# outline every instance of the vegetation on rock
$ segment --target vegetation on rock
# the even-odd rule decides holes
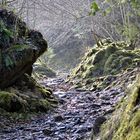
[[[136,81],[132,85],[132,82],[140,72],[140,23],[140,2],[137,0],[76,0],[52,0],[54,1],[47,0],[43,1],[39,0],[2,0],[0,3],[0,115],[0,139],[78,139],[88,139],[91,131],[93,131],[92,140],[140,140],[140,74]],[[32,118],[30,122],[20,122],[19,120],[25,117],[30,113],[30,115],[41,112],[46,112],[50,109],[57,106],[58,102],[54,97],[58,98],[60,104],[58,109],[54,111],[36,118]],[[80,61],[81,62],[72,72],[68,79],[68,84],[60,77],[54,77],[60,74],[64,79],[66,73]],[[28,29],[27,25],[45,32],[42,33],[49,39],[49,42],[46,41],[41,33],[35,30]],[[48,65],[59,72],[57,74],[51,69],[47,67]],[[48,48],[48,44],[51,47],[48,52],[42,55]],[[87,52],[82,61],[81,59],[86,50]],[[14,9],[13,13],[5,8]],[[52,87],[54,94],[52,94],[52,90],[45,87]],[[46,86],[41,86],[36,80]],[[74,88],[70,88],[72,83]],[[14,12],[19,14],[17,17]],[[95,42],[98,43],[92,47]],[[14,136],[18,133],[18,136]]]
[[[0,8],[0,90],[1,88],[0,95],[0,108],[10,112],[21,112],[34,111],[32,112],[46,111],[53,105],[51,104],[56,104],[57,102],[54,98],[50,89],[46,89],[45,87],[41,87],[31,76],[33,63],[37,60],[37,58],[47,50],[47,43],[43,38],[42,34],[40,32],[33,30],[28,29],[25,23],[20,19],[12,12],[5,9]]]
[[[4,9],[0,9],[0,37],[1,35],[0,44],[1,48],[0,49],[0,58],[0,84],[0,88],[4,88],[11,85],[12,84],[25,73],[26,73],[30,74],[32,65],[36,60],[47,48],[47,43],[43,38],[43,37],[40,33],[36,31],[30,30],[27,28],[25,23],[20,20],[13,12],[8,11]]]
[[[2,91],[0,91],[0,108],[5,110],[9,112],[46,112],[57,104],[57,101],[55,100],[51,90],[41,86],[32,78],[28,75],[27,74],[23,76],[21,80],[20,78],[14,85],[9,87]]]
[[[78,87],[82,87],[86,86],[86,88],[93,88],[93,90],[95,86],[102,86],[103,89],[116,79],[116,76],[126,70],[131,69],[138,67],[138,63],[140,62],[140,50],[138,49],[133,50],[130,45],[125,43],[126,42],[113,42],[109,40],[103,40],[99,47],[96,44],[93,48],[89,50],[85,56],[82,61],[73,71],[69,78],[69,80],[75,84],[76,82]]]
[[[41,61],[38,60],[33,66],[33,73],[36,78],[40,78],[44,76],[53,78],[56,77],[56,74],[54,70],[48,67],[46,63],[45,63],[40,60]]]
[[[139,140],[140,134],[139,123],[140,125],[140,75],[135,82],[129,87],[128,87],[126,96],[123,99],[117,106],[115,112],[111,115],[109,120],[101,127],[101,131],[99,135],[97,136],[93,136],[93,140],[95,140],[99,138],[102,140]]]
[[[25,104],[26,106],[26,101],[19,97],[14,93],[7,92],[3,91],[1,91],[0,94],[0,107],[5,110],[9,112],[19,111],[23,111],[24,109]]]

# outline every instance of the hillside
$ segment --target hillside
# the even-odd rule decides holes
[[[73,70],[68,79],[76,88],[88,89],[90,90],[103,89],[110,85],[114,82],[115,85],[115,80],[124,72],[126,73],[133,70],[135,68],[139,67],[140,57],[140,49],[131,50],[131,45],[130,45],[124,42],[113,42],[110,40],[106,39],[101,42],[103,43],[98,46],[96,45],[88,51],[85,55],[85,56],[79,65]]]
[[[93,136],[92,140],[98,140],[96,139],[105,140],[121,140],[119,139],[127,140],[139,140],[140,136],[140,131],[139,127],[140,119],[140,97],[139,99],[140,93],[140,78],[138,75],[137,78],[135,82],[130,86],[127,88],[125,97],[123,98],[121,102],[119,102],[115,109],[115,110],[111,116],[109,118],[106,123],[105,122],[101,128],[101,130],[100,134],[93,135],[92,138]]]

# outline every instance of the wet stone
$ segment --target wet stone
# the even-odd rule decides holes
[[[112,104],[108,101],[105,102],[104,100],[101,104],[102,106],[106,105],[110,105]]]
[[[62,99],[58,99],[58,102],[61,104],[63,104],[67,102],[66,100]]]
[[[108,109],[110,110],[106,111],[104,115],[106,115],[114,112],[116,110],[112,108],[113,109]]]
[[[79,125],[84,122],[82,119],[83,118],[77,118],[74,123],[74,125]]]
[[[93,129],[93,133],[95,134],[99,133],[100,127],[106,120],[107,119],[103,116],[99,116],[101,117],[98,117],[95,121]]]
[[[59,122],[63,120],[64,119],[61,115],[58,115],[54,116],[54,118],[55,122]]]
[[[103,96],[99,98],[102,98],[100,99],[107,100],[107,101],[111,99],[110,98],[109,96]]]
[[[53,131],[49,129],[45,129],[41,131],[45,134],[43,135],[50,135],[54,132]]]
[[[63,127],[59,127],[59,132],[61,132],[61,133],[66,131],[67,129],[67,127],[65,126],[61,126]]]
[[[120,92],[119,89],[107,89],[109,90],[91,92],[82,90],[78,90],[76,91],[75,89],[68,91],[63,91],[62,89],[58,88],[59,83],[60,83],[64,80],[58,79],[50,79],[49,86],[55,88],[55,96],[58,98],[59,102],[58,108],[52,110],[45,114],[43,114],[37,117],[33,117],[29,123],[21,124],[22,123],[10,124],[9,120],[5,120],[5,118],[0,118],[0,125],[4,126],[3,130],[5,131],[0,130],[0,140],[30,140],[28,139],[35,140],[81,140],[85,139],[90,136],[90,135],[92,131],[92,128],[94,133],[98,133],[101,125],[106,119],[103,115],[107,115],[113,111],[114,106],[117,101],[121,99],[121,98],[124,93]],[[45,86],[48,83],[44,83]]]
[[[84,137],[78,134],[74,134],[76,135],[73,135],[72,140],[83,140]]]
[[[87,132],[90,131],[88,128],[83,128],[79,129],[75,132],[79,134],[79,133],[83,133],[82,134]]]
[[[93,103],[93,104],[90,105],[91,108],[100,108],[101,106],[101,105]]]

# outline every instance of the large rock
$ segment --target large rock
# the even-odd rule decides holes
[[[21,21],[18,17],[13,14],[13,12],[5,10],[6,9],[0,9],[0,88],[4,88],[7,87],[12,84],[25,73],[26,73],[30,74],[32,69],[32,65],[36,60],[47,48],[47,43],[43,38],[43,37],[40,32],[28,29],[25,23]]]
[[[52,78],[56,77],[56,74],[54,70],[48,67],[45,63],[37,62],[33,65],[33,72],[36,77],[41,77],[46,76]]]
[[[52,94],[52,92],[51,90],[44,87],[39,84],[31,77],[27,74],[25,74],[21,77],[23,78],[18,79],[14,85],[7,88],[2,91],[0,91],[0,109],[4,109],[5,111],[12,112],[45,112],[49,110],[51,108],[57,105],[57,101]]]
[[[27,28],[26,24],[10,11],[8,11],[4,9],[0,9],[0,109],[3,109],[9,112],[21,112],[34,111],[32,112],[46,111],[56,104],[57,102],[54,98],[54,97],[51,90],[41,86],[31,77],[32,70],[32,66],[33,64],[42,53],[46,51],[47,47],[47,43],[43,38],[42,34],[41,33]]]

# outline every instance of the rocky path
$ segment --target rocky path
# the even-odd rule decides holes
[[[38,117],[32,118],[30,121],[26,122],[19,122],[8,126],[7,122],[7,121],[3,124],[7,125],[7,127],[1,128],[0,133],[0,140],[83,140],[83,139],[87,140],[90,136],[92,131],[96,134],[99,130],[99,128],[100,124],[104,122],[106,118],[105,118],[107,114],[111,113],[113,111],[113,107],[117,101],[121,99],[121,97],[125,94],[119,89],[110,89],[102,91],[98,91],[94,92],[71,89],[66,84],[62,84],[63,80],[58,78],[57,79],[45,80],[44,80],[42,84],[52,87],[54,89],[54,93],[56,97],[57,97],[59,101],[59,105],[58,108],[57,108],[52,111],[50,111],[46,114],[41,115]],[[3,119],[2,120],[1,118],[0,123],[2,123]]]

